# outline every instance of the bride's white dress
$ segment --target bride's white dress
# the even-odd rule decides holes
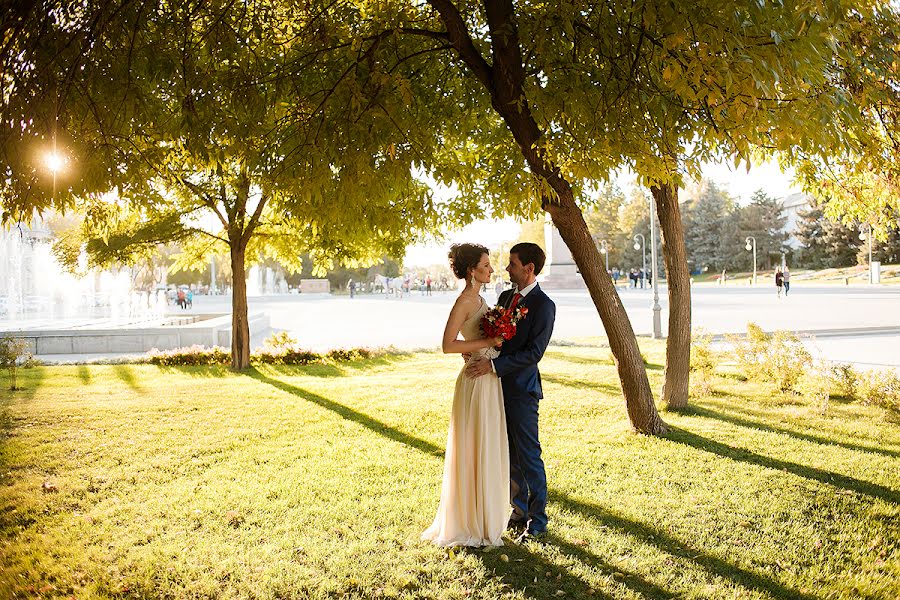
[[[422,538],[443,546],[502,546],[501,536],[507,525],[510,508],[509,450],[502,390],[499,378],[492,372],[474,379],[465,377],[465,366],[457,378],[447,441],[441,497],[437,514],[431,526],[422,534]],[[480,318],[489,308],[482,298],[481,307],[462,325],[461,332],[465,340],[481,339]],[[489,348],[473,353],[472,360],[484,355]]]

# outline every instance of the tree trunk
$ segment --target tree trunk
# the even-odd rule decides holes
[[[691,336],[691,298],[690,279],[686,257],[683,226],[680,211],[677,188],[672,183],[659,187],[650,187],[655,201],[659,220],[668,291],[669,313],[665,371],[662,399],[666,409],[679,409],[687,407],[690,370]],[[654,274],[654,286],[658,280],[657,274]]]
[[[563,239],[569,248],[586,284],[605,329],[615,361],[629,419],[634,429],[641,433],[657,435],[666,433],[667,427],[660,417],[656,408],[641,354],[630,321],[603,263],[580,210],[574,202],[570,187],[567,198],[560,198],[559,204],[549,204],[545,207],[550,214]]]
[[[245,255],[246,245],[240,240],[232,240],[230,244],[230,250],[232,273],[233,292],[232,297],[232,337],[231,348],[232,360],[231,364],[232,369],[239,370],[250,367],[250,335],[248,319],[248,309],[245,264]]]
[[[656,409],[641,355],[630,322],[611,280],[602,264],[600,255],[590,235],[582,214],[575,202],[571,186],[552,159],[547,157],[540,144],[542,132],[533,115],[524,91],[526,75],[512,0],[485,0],[484,5],[491,42],[491,63],[485,59],[469,34],[468,24],[452,0],[427,0],[438,12],[445,25],[449,41],[475,77],[490,94],[492,107],[502,117],[533,174],[550,185],[556,197],[542,197],[542,206],[551,216],[580,270],[605,328],[616,363],[630,421],[637,431],[650,434],[663,434],[667,429]]]

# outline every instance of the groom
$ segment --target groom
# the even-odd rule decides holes
[[[512,247],[507,271],[515,287],[502,293],[497,301],[499,305],[507,307],[523,306],[528,308],[527,315],[518,322],[515,337],[503,343],[499,357],[492,360],[485,358],[472,362],[466,370],[470,378],[484,375],[493,369],[500,378],[503,391],[509,441],[511,490],[513,512],[509,524],[511,528],[524,530],[524,537],[539,537],[547,532],[547,484],[538,433],[538,405],[542,395],[540,375],[537,367],[548,345],[554,325],[556,306],[538,286],[536,278],[545,264],[545,252],[535,243],[519,243]]]

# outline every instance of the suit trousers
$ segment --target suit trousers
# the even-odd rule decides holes
[[[529,531],[533,533],[543,533],[547,527],[546,505],[547,501],[547,482],[538,433],[538,412],[539,400],[529,393],[504,397],[510,457],[511,498],[514,514],[513,519],[526,520]]]

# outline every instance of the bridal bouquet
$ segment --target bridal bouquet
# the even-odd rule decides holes
[[[486,312],[481,319],[481,328],[486,337],[492,338],[497,337],[502,337],[505,341],[510,339],[516,334],[516,324],[527,315],[528,308],[523,306],[518,306],[511,310],[498,305]]]

